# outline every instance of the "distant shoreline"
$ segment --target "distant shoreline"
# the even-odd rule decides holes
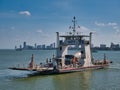
[[[40,50],[56,50],[56,48],[49,49],[45,48],[47,49],[23,49],[19,50],[18,48],[18,50],[14,49],[0,49],[1,50],[11,50],[20,51],[24,51],[37,50],[35,51]],[[93,52],[102,51],[120,51],[120,47],[119,49],[102,49],[98,48],[100,49],[93,48],[93,50],[92,48]],[[79,49],[71,48],[73,49],[68,49],[71,50],[81,50]]]

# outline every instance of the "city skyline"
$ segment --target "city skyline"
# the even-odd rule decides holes
[[[48,48],[46,49],[56,48],[55,43],[55,42],[48,44],[50,45],[42,44],[40,45],[36,43],[33,44],[35,45],[30,45],[29,43],[25,42],[23,42],[23,43],[17,46],[16,44],[15,47],[16,50],[19,49],[17,50],[21,49],[26,50],[39,49],[43,49]]]
[[[50,0],[52,1],[46,0],[35,0],[37,1],[31,0],[17,0],[19,1],[13,0],[0,0],[0,49],[7,49],[5,48],[13,49],[15,45],[19,45],[25,41],[32,45],[34,45],[34,43],[41,44],[48,44],[56,41],[56,32],[62,32],[60,33],[69,32],[69,26],[73,25],[72,24],[73,15],[74,16],[76,16],[77,21],[77,25],[81,26],[79,27],[81,28],[77,30],[84,34],[88,34],[89,32],[93,32],[92,43],[96,46],[97,46],[101,44],[105,44],[109,47],[111,42],[118,43],[120,43],[120,15],[120,10],[119,12],[120,4],[120,0],[113,0],[115,1],[109,0],[105,0],[107,1],[101,0],[94,0],[90,1],[82,0]]]
[[[34,43],[34,45],[30,45],[29,43],[25,42],[23,42],[23,43],[17,46],[16,44],[15,47],[16,51],[17,49],[20,50],[18,49],[29,50],[35,50],[39,49],[37,50],[42,49],[52,49],[56,48],[56,43],[55,42],[51,43],[48,45],[44,44],[40,44]],[[110,48],[108,49],[112,48],[116,49],[120,49],[120,44],[111,42],[110,45],[110,46],[105,45],[107,44],[101,44],[97,46],[94,46],[94,44],[91,45],[91,48],[102,48],[103,49]],[[80,48],[80,47],[73,45],[69,45],[69,48]]]

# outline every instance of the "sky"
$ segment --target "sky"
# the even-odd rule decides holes
[[[29,45],[33,45],[37,42],[37,45],[44,44],[49,44],[56,41],[56,32],[64,33],[70,31],[69,26],[71,26],[73,17],[75,16],[77,20],[77,25],[81,26],[80,27],[80,28],[76,30],[84,34],[89,34],[89,32],[93,32],[92,42],[94,46],[98,46],[101,44],[105,44],[109,47],[111,42],[120,44],[120,0],[0,0],[0,49],[14,49],[15,45],[17,46],[22,45],[25,40]]]

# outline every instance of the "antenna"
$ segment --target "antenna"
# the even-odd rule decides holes
[[[73,35],[77,34],[78,36],[79,32],[76,32],[76,27],[77,21],[75,16],[74,15],[72,22],[73,22],[73,26],[69,26],[69,29],[72,29],[73,32],[68,33],[71,35]],[[79,24],[77,28],[80,28]]]
[[[76,29],[76,19],[74,15],[72,22],[73,22],[73,29],[72,27],[73,31],[73,35],[75,35]]]

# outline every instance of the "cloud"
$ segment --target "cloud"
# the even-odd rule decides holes
[[[102,23],[95,22],[95,25],[98,26],[106,26],[104,25],[106,24]]]
[[[115,35],[119,37],[120,37],[120,29],[117,23],[114,23],[110,24],[115,32]]]
[[[118,29],[118,26],[114,26],[113,29]]]
[[[119,37],[120,37],[120,30],[118,29],[116,29],[115,32],[116,36]]]
[[[117,26],[118,24],[114,22],[102,23],[95,22],[95,25],[98,26]]]
[[[117,28],[116,33],[120,33],[120,30],[118,29]]]
[[[102,23],[95,22],[95,25],[101,27],[111,27],[114,31],[114,33],[112,33],[116,36],[114,37],[120,37],[120,29],[117,23],[114,22]]]
[[[20,11],[19,14],[27,16],[31,16],[31,13],[28,11]]]
[[[36,30],[36,34],[37,33],[43,38],[51,38],[49,37],[50,35],[50,34],[46,32],[46,33],[42,31],[44,30],[39,29],[40,30]]]
[[[116,23],[112,23],[110,22],[106,25],[111,26],[116,26],[118,24]]]
[[[37,30],[36,32],[38,33],[42,33],[42,30]]]

